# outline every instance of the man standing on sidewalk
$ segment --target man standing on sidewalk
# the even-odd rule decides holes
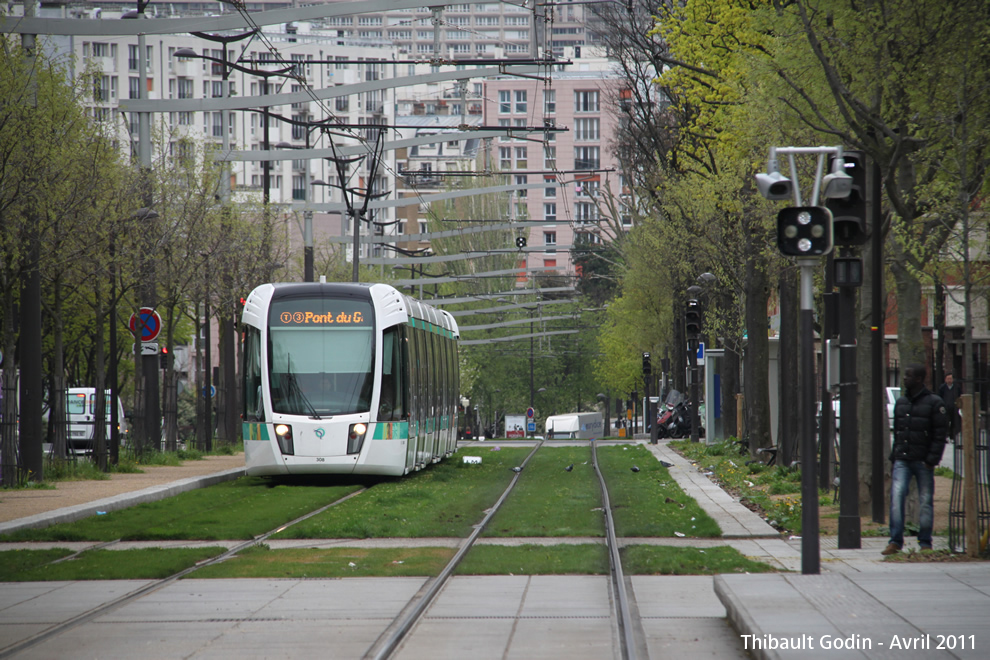
[[[946,407],[948,420],[948,437],[954,439],[959,430],[959,415],[957,403],[957,399],[962,392],[961,385],[954,384],[953,375],[950,371],[945,374],[944,383],[940,385],[937,391],[938,396],[942,399]]]
[[[894,409],[894,441],[890,459],[893,463],[890,509],[890,525],[891,537],[888,546],[882,551],[883,555],[897,554],[902,548],[905,524],[904,509],[911,478],[917,479],[920,502],[920,527],[918,539],[921,550],[931,550],[933,525],[934,468],[940,463],[947,437],[948,423],[945,403],[923,385],[927,370],[922,365],[912,364],[907,367],[904,379],[903,395],[896,401]]]

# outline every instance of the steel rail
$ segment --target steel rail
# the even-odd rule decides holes
[[[620,630],[620,637],[623,660],[637,660],[637,645],[635,639],[634,625],[629,605],[629,600],[625,585],[625,580],[623,572],[606,482],[599,466],[597,456],[597,442],[591,441],[593,465],[599,480],[602,496],[602,505],[605,513],[606,523],[606,534],[610,563],[610,570],[615,591],[615,608]]]
[[[468,538],[463,542],[455,555],[433,581],[422,596],[417,595],[412,598],[417,602],[408,604],[398,616],[372,645],[362,660],[382,660],[389,658],[414,625],[420,620],[428,607],[433,601],[447,581],[454,570],[473,545],[491,519],[499,509],[515,486],[522,472],[520,469],[513,477],[509,484],[495,504]],[[540,440],[519,467],[523,468],[544,443]]]

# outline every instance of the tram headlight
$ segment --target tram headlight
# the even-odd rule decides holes
[[[367,432],[367,425],[363,423],[350,424],[348,435],[348,443],[347,454],[355,454],[360,452]]]
[[[292,426],[285,424],[275,424],[275,432],[280,450],[283,455],[294,455],[294,445],[292,431]]]

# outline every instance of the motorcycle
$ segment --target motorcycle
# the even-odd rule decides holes
[[[658,438],[682,438],[691,436],[691,403],[684,394],[676,390],[671,390],[663,404],[659,409],[656,423]],[[699,436],[704,437],[703,429],[699,428]]]

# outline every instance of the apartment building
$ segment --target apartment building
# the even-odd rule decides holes
[[[484,124],[507,129],[545,126],[551,129],[539,135],[540,141],[526,140],[519,132],[497,140],[493,148],[499,170],[510,174],[519,188],[515,193],[516,217],[543,223],[528,230],[525,264],[531,268],[540,267],[555,268],[560,274],[575,274],[570,252],[578,238],[594,243],[600,242],[631,226],[631,218],[622,212],[623,195],[628,193],[612,144],[618,122],[619,77],[610,71],[605,60],[577,61],[577,70],[554,71],[546,82],[526,78],[500,77],[485,83]],[[614,208],[619,210],[619,217],[612,217]]]

